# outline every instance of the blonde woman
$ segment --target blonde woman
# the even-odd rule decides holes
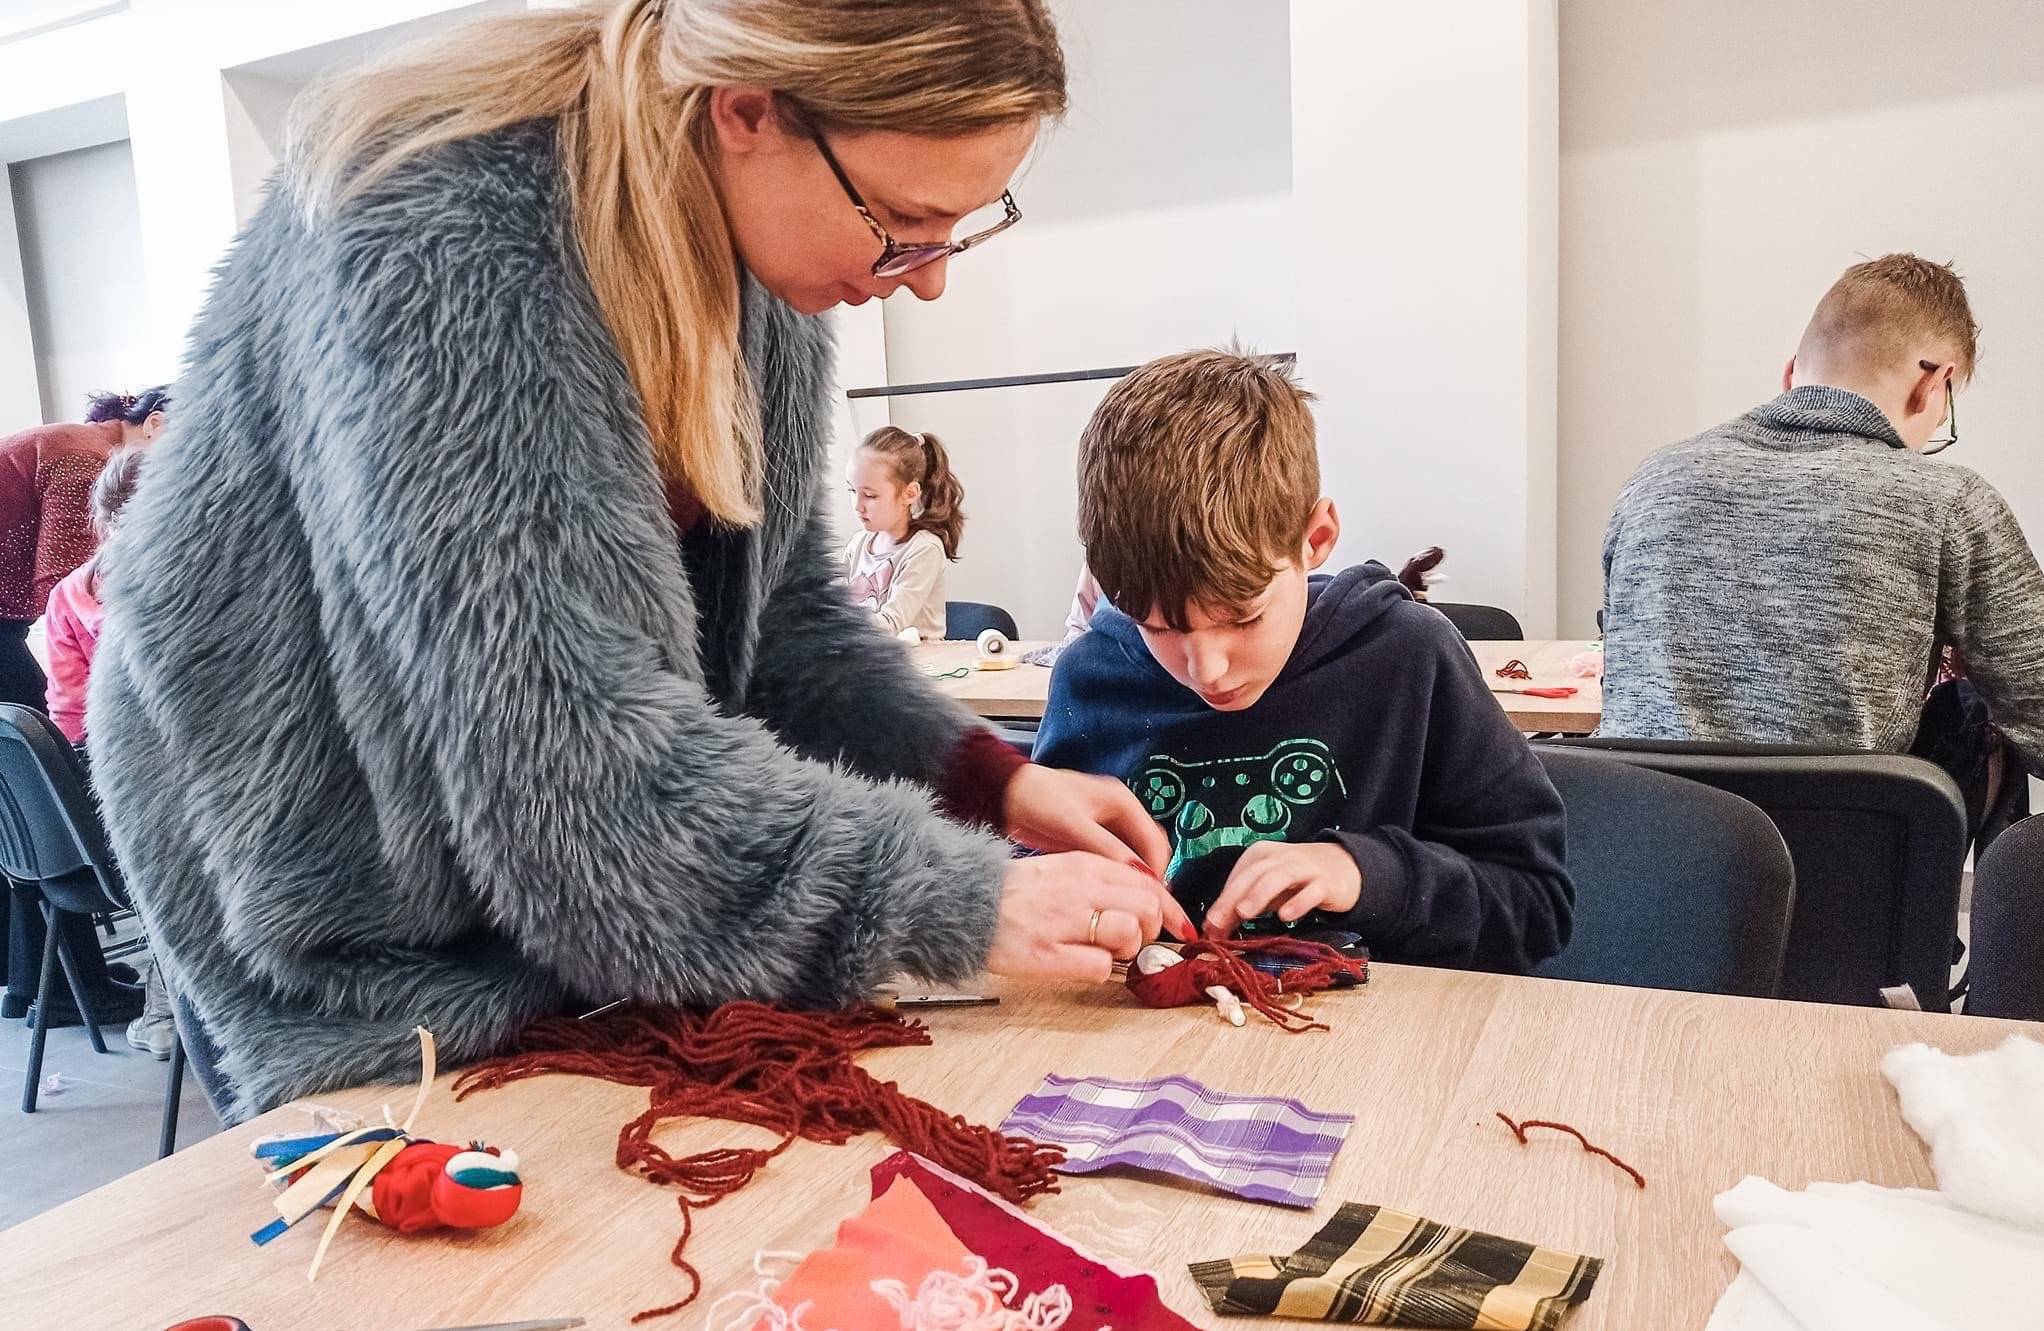
[[[836,586],[822,512],[829,346],[815,313],[896,292],[936,299],[950,258],[1016,221],[1008,180],[1065,97],[1063,60],[1042,0],[630,0],[498,19],[327,91],[307,110],[284,183],[231,253],[194,331],[179,415],[111,547],[107,622],[91,700],[95,762],[115,841],[170,978],[218,1043],[230,1118],[335,1085],[412,1075],[418,1023],[457,1061],[497,1051],[531,1018],[620,998],[699,1005],[744,997],[829,1005],[857,999],[898,970],[941,981],[977,972],[1100,978],[1162,927],[1190,927],[1141,865],[1163,866],[1163,836],[1115,783],[1022,765],[928,686]],[[1000,832],[1052,854],[1011,861]]]

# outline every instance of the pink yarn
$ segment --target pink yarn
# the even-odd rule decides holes
[[[1599,649],[1581,652],[1571,657],[1566,664],[1566,672],[1570,677],[1587,679],[1603,677],[1605,659],[1603,651]]]

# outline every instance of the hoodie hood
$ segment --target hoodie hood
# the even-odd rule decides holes
[[[1331,576],[1316,573],[1309,578],[1307,607],[1297,642],[1273,684],[1274,689],[1344,653],[1350,643],[1397,604],[1414,600],[1392,571],[1378,561],[1368,561]],[[1121,646],[1134,661],[1160,678],[1170,680],[1169,673],[1156,663],[1143,641],[1136,621],[1103,601],[1092,622],[1091,629]]]

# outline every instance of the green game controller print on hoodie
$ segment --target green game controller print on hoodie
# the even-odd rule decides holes
[[[1303,812],[1321,804],[1332,791],[1337,809],[1347,792],[1326,743],[1310,738],[1293,738],[1253,757],[1184,761],[1164,754],[1154,755],[1130,785],[1150,813],[1171,835],[1173,851],[1166,878],[1176,879],[1183,866],[1222,849],[1241,849],[1260,841],[1285,841],[1295,822],[1295,811]]]

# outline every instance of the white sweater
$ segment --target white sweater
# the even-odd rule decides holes
[[[861,530],[846,546],[841,561],[854,605],[872,614],[875,623],[891,636],[913,626],[928,642],[944,639],[946,626],[944,577],[947,560],[941,540],[928,530],[914,530],[907,541],[878,554],[872,548],[876,533]]]

